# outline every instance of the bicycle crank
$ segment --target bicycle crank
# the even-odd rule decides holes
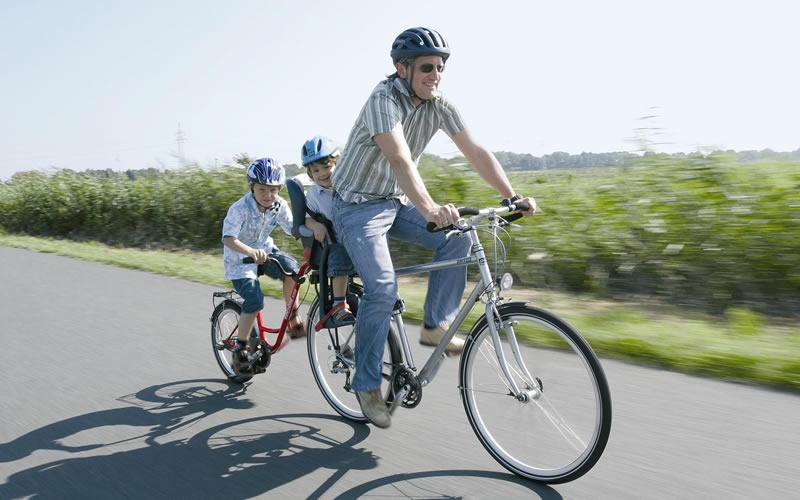
[[[267,344],[261,339],[251,338],[249,347],[251,352],[248,356],[253,373],[263,373],[269,365],[271,360],[271,350]]]
[[[392,398],[390,411],[394,409],[399,402],[404,408],[414,408],[421,402],[422,394],[422,387],[414,373],[406,368],[400,368],[394,375],[392,382]]]

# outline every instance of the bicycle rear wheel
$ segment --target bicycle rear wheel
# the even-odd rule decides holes
[[[246,382],[252,378],[253,374],[237,374],[233,367],[232,357],[233,353],[232,348],[238,336],[237,332],[241,310],[240,304],[232,300],[224,300],[215,309],[211,319],[211,339],[214,355],[221,370],[229,380],[239,383]],[[250,335],[257,335],[257,329],[255,325]]]
[[[318,296],[310,306],[307,323],[307,346],[310,365],[316,382],[325,399],[337,413],[350,420],[358,422],[367,422],[350,386],[355,369],[355,325],[331,329],[324,328],[317,332],[314,327],[319,318],[320,300]],[[391,386],[390,382],[396,369],[401,365],[402,359],[401,349],[393,327],[391,325],[385,350],[382,374],[382,388],[386,398],[390,398]]]
[[[519,389],[527,392],[527,401],[521,401],[514,397],[507,379],[501,369],[488,323],[484,315],[476,324],[467,340],[460,367],[460,383],[462,399],[470,424],[484,447],[501,465],[520,476],[548,483],[559,483],[573,480],[587,472],[600,458],[609,437],[611,422],[611,405],[609,389],[603,370],[587,342],[571,327],[550,313],[518,303],[498,307],[502,325],[499,329],[501,340],[500,345],[506,357],[509,370]],[[516,363],[511,344],[506,337],[506,328],[512,328],[519,342],[519,352],[523,367]]]

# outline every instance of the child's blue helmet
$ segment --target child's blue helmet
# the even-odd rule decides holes
[[[439,55],[446,62],[450,54],[450,49],[446,41],[437,31],[422,27],[418,27],[405,30],[401,34],[397,36],[392,45],[390,54],[393,61],[395,63],[403,59],[412,59],[419,56],[430,55]]]
[[[285,184],[286,179],[284,169],[276,160],[267,157],[258,159],[249,165],[247,172],[247,176],[248,182],[266,185],[277,185],[281,186]]]
[[[304,143],[301,149],[301,155],[302,165],[306,166],[311,163],[328,157],[337,157],[340,153],[339,149],[332,140],[322,136],[316,136]]]

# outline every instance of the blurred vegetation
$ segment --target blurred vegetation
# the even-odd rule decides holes
[[[507,171],[547,170],[552,169],[575,169],[599,167],[634,165],[640,163],[641,155],[627,152],[591,153],[570,154],[565,152],[556,152],[538,157],[528,154],[522,154],[510,152],[494,152],[495,156]],[[718,151],[713,154],[723,154],[737,162],[742,164],[767,160],[800,161],[800,149],[789,152],[778,152],[768,149],[758,151],[754,150],[740,151]],[[653,127],[649,120],[659,118],[655,115],[639,118],[649,123],[636,130],[637,136],[634,140],[638,146],[639,151],[646,157],[659,154],[653,151],[653,147],[659,145],[656,141],[661,132],[661,127]],[[703,153],[674,153],[669,155],[670,159],[679,162],[689,159],[705,157]]]
[[[516,191],[536,197],[541,213],[521,223],[521,228],[514,231],[506,267],[523,286],[612,297],[649,296],[726,316],[747,331],[757,328],[757,320],[747,319],[747,311],[796,317],[800,304],[800,162],[789,158],[747,163],[730,154],[718,153],[704,156],[629,155],[624,167],[514,172],[509,174]],[[212,169],[192,166],[177,170],[160,171],[152,169],[122,173],[107,171],[76,172],[67,170],[19,173],[0,185],[0,212],[5,229],[12,233],[98,241],[117,245],[205,250],[220,249],[220,227],[230,204],[248,191],[241,165],[250,161],[244,153],[231,164]],[[499,199],[460,158],[447,160],[425,154],[419,166],[430,192],[439,201],[471,206],[494,205]],[[423,262],[430,254],[410,245],[395,244],[397,265]],[[276,243],[283,248],[299,251],[298,245],[277,230]]]
[[[655,155],[641,156],[635,165],[613,168],[514,173],[509,175],[517,192],[536,197],[541,214],[521,223],[521,228],[514,232],[507,267],[524,286],[595,294],[607,297],[645,295],[721,314],[734,305],[770,314],[797,316],[800,307],[800,161],[776,161],[742,164],[726,153],[677,160],[673,157]],[[440,201],[472,206],[497,203],[498,197],[463,164],[441,169],[429,164],[422,169],[430,192]],[[398,254],[404,262],[418,261],[423,256],[410,245]]]
[[[517,192],[537,197],[541,214],[525,220],[505,238],[509,254],[504,270],[514,273],[517,283],[511,297],[531,300],[564,316],[584,333],[599,353],[695,373],[765,383],[797,390],[800,386],[800,335],[796,321],[800,307],[800,161],[789,158],[746,162],[734,155],[719,153],[679,158],[661,155],[630,156],[623,167],[513,172],[509,174]],[[192,166],[177,170],[23,172],[0,184],[0,244],[14,245],[138,268],[227,286],[222,277],[220,229],[229,205],[248,191],[242,166],[251,160],[243,153],[229,165],[211,169]],[[473,206],[496,205],[498,198],[459,157],[447,160],[425,154],[419,167],[430,191],[438,201]],[[393,243],[396,265],[419,263],[431,256],[415,246]],[[421,318],[422,285],[403,288],[410,318]],[[299,255],[300,247],[279,230],[272,234],[281,248]],[[278,283],[263,279],[262,287],[279,296]],[[27,237],[23,235],[85,241],[81,243]],[[119,246],[144,248],[145,253]]]

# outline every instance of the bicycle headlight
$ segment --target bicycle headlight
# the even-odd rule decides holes
[[[499,286],[502,291],[508,290],[512,287],[513,283],[513,276],[509,273],[504,273],[499,281]]]

